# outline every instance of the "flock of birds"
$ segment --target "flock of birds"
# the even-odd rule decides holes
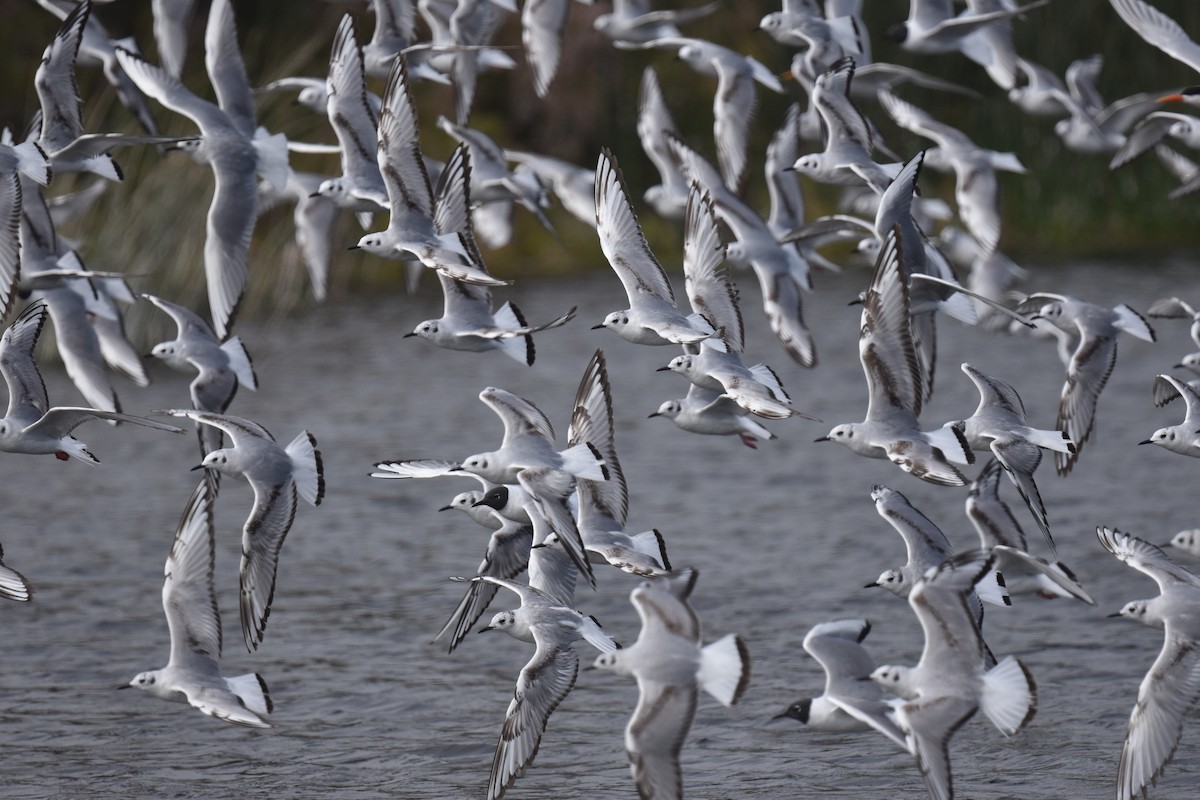
[[[645,238],[616,154],[604,149],[593,167],[504,148],[468,124],[479,75],[516,64],[493,39],[517,4],[511,0],[374,0],[374,34],[365,42],[351,13],[333,31],[328,77],[280,79],[259,91],[297,91],[299,104],[328,117],[337,145],[292,142],[259,126],[229,0],[213,0],[205,27],[204,62],[217,102],[204,99],[181,82],[193,3],[186,0],[152,2],[160,65],[107,34],[97,16],[98,0],[38,0],[63,20],[33,77],[41,108],[22,139],[5,130],[0,151],[0,302],[5,315],[27,300],[0,340],[0,366],[10,397],[0,428],[0,450],[99,463],[72,432],[93,418],[182,434],[178,426],[122,412],[108,369],[144,385],[149,377],[121,322],[121,306],[138,300],[121,274],[89,270],[57,227],[95,197],[47,194],[55,175],[83,171],[104,182],[123,179],[112,150],[136,145],[184,150],[215,176],[203,255],[209,316],[153,294],[140,295],[172,318],[178,333],[150,353],[172,367],[193,372],[189,407],[156,412],[196,423],[203,475],[186,505],[167,559],[162,597],[172,642],[167,666],[138,674],[128,685],[242,726],[271,727],[272,700],[262,676],[220,674],[221,628],[213,582],[214,516],[222,474],[246,479],[255,495],[242,532],[239,608],[244,643],[253,652],[265,638],[279,556],[301,499],[318,506],[325,492],[321,454],[307,430],[282,447],[262,425],[227,413],[239,388],[259,389],[249,354],[234,329],[259,211],[281,201],[295,203],[296,236],[319,301],[338,246],[405,263],[413,287],[427,268],[436,271],[445,299],[444,313],[407,333],[449,350],[499,351],[526,366],[535,363],[534,335],[569,323],[577,309],[533,325],[511,300],[495,308],[491,289],[512,283],[489,273],[481,249],[505,246],[518,204],[554,233],[545,211],[553,199],[597,233],[603,253],[626,291],[629,305],[593,322],[632,344],[679,346],[660,368],[688,379],[687,396],[664,402],[654,414],[697,434],[738,436],[749,448],[774,436],[762,421],[813,417],[796,407],[774,369],[747,357],[740,296],[724,265],[751,269],[761,288],[763,311],[785,353],[804,368],[818,363],[818,342],[803,320],[815,270],[839,268],[821,249],[847,239],[875,262],[861,297],[860,359],[868,387],[865,420],[836,424],[821,438],[940,486],[969,487],[966,509],[982,540],[979,549],[956,553],[943,533],[898,491],[879,484],[871,493],[878,512],[904,538],[909,560],[872,583],[907,598],[925,634],[924,650],[916,666],[877,665],[861,644],[870,626],[863,618],[826,621],[809,631],[803,646],[828,672],[825,693],[792,704],[782,715],[822,730],[876,730],[913,756],[933,799],[953,797],[948,743],[979,709],[1007,736],[1020,731],[1037,712],[1036,680],[1022,660],[995,656],[982,638],[983,603],[1010,603],[1007,577],[1029,576],[1042,594],[1096,603],[1058,556],[1035,473],[1048,450],[1060,475],[1069,474],[1088,442],[1121,332],[1154,342],[1146,317],[1124,304],[1111,309],[1058,293],[1019,294],[1022,271],[1002,254],[998,171],[1024,172],[1016,155],[988,150],[898,95],[906,84],[962,94],[963,88],[909,68],[873,61],[859,0],[788,1],[759,27],[796,54],[787,73],[807,100],[788,109],[763,158],[772,205],[766,218],[741,199],[759,87],[784,93],[780,76],[748,56],[684,34],[679,27],[722,10],[717,3],[675,12],[620,0],[593,25],[618,50],[665,50],[717,83],[713,103],[715,165],[678,132],[654,68],[646,68],[639,97],[638,136],[662,181],[640,193],[652,213],[682,221],[686,308]],[[385,479],[470,478],[479,484],[448,504],[490,531],[486,552],[439,637],[454,651],[504,588],[521,601],[485,626],[534,645],[502,724],[485,796],[500,799],[533,762],[552,713],[576,684],[580,638],[599,651],[593,666],[637,679],[640,697],[624,736],[634,780],[642,798],[682,797],[679,757],[703,690],[725,705],[736,704],[751,677],[748,648],[735,634],[706,645],[689,598],[698,578],[657,530],[627,532],[629,494],[614,444],[612,397],[604,352],[598,349],[583,371],[563,450],[545,413],[514,391],[488,386],[478,395],[504,425],[498,448],[460,458],[379,461],[372,476]],[[1114,169],[1151,150],[1182,179],[1174,197],[1200,187],[1200,171],[1173,144],[1200,145],[1195,117],[1161,110],[1164,101],[1200,104],[1200,90],[1152,92],[1106,105],[1095,89],[1099,56],[1074,63],[1064,79],[1015,53],[1011,32],[1046,1],[973,0],[957,15],[950,0],[913,0],[909,17],[887,35],[911,52],[966,55],[1025,113],[1056,118],[1055,133],[1073,150],[1111,155]],[[1100,526],[1102,547],[1159,583],[1160,596],[1127,604],[1119,615],[1165,630],[1163,649],[1140,688],[1117,769],[1117,800],[1145,795],[1171,759],[1200,691],[1200,578],[1136,536]],[[927,430],[918,420],[934,390],[937,313],[1005,335],[1055,341],[1066,371],[1054,429],[1032,428],[1015,388],[965,362],[960,367],[981,394],[974,414]],[[623,649],[575,604],[579,578],[593,586],[605,564],[642,578],[629,597],[643,625],[637,641]],[[570,1],[527,0],[520,12],[524,51],[539,96],[554,82]],[[74,70],[97,60],[145,134],[86,133]],[[1200,382],[1163,373],[1153,385],[1156,405],[1184,397],[1186,418],[1141,442],[1200,458]],[[1200,45],[1144,0],[1110,0],[1112,8],[1143,40],[1200,71]],[[457,118],[436,123],[458,145],[445,164],[424,157],[414,95],[418,81],[454,86]],[[68,373],[88,406],[51,407],[34,349],[48,318]],[[932,146],[897,159],[863,108],[868,102]],[[808,220],[801,185],[808,180],[845,187],[847,212]],[[1051,559],[1032,554],[1017,519],[1000,497],[1005,475],[1042,534]],[[927,167],[955,174],[955,208],[918,192],[919,175]],[[305,174],[289,168],[289,152],[328,152],[340,159],[340,175]],[[1170,297],[1147,310],[1151,317],[1187,318],[1200,349],[1200,311]],[[155,127],[156,104],[195,123],[195,135],[163,138]],[[27,602],[34,592],[21,573],[0,564],[0,595]],[[345,210],[369,230],[353,243],[338,242],[335,224]],[[1186,530],[1171,545],[1200,555],[1200,534]],[[950,258],[971,266],[965,285],[956,279]],[[1200,352],[1177,364],[1200,377]],[[387,80],[379,97],[367,90],[371,77]],[[935,241],[925,233],[957,216]],[[976,452],[991,457],[975,479]],[[416,38],[418,12],[431,39]]]

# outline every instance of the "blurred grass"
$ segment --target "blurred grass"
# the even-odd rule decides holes
[[[1028,117],[1014,108],[980,68],[960,56],[927,57],[906,53],[883,39],[882,32],[906,13],[906,3],[868,2],[866,11],[876,59],[903,63],[974,88],[980,99],[902,88],[899,93],[988,147],[1016,152],[1030,173],[1003,176],[1005,225],[1001,247],[1019,260],[1044,262],[1195,247],[1196,200],[1173,203],[1165,197],[1175,183],[1153,158],[1144,158],[1116,173],[1108,172],[1106,158],[1068,152],[1052,134],[1053,120]],[[505,146],[533,150],[593,167],[602,145],[615,152],[636,200],[657,178],[636,137],[637,89],[644,66],[655,66],[675,120],[689,141],[712,156],[711,103],[716,81],[697,75],[666,52],[618,51],[592,30],[591,20],[608,7],[573,5],[562,63],[548,98],[537,99],[521,52],[519,19],[510,17],[497,38],[522,64],[510,74],[489,73],[481,78],[471,123]],[[90,213],[62,233],[83,239],[82,254],[91,268],[123,270],[135,277],[135,288],[203,307],[202,249],[212,173],[183,155],[133,147],[115,154],[127,174]],[[1072,60],[1100,52],[1107,57],[1099,91],[1109,100],[1149,89],[1177,88],[1200,80],[1184,66],[1144,43],[1118,19],[1106,0],[1059,0],[1036,10],[1015,25],[1018,53],[1061,74]],[[367,38],[373,22],[361,3],[265,1],[235,3],[240,41],[252,85],[288,75],[324,76],[333,32],[342,13],[353,13],[361,41]],[[509,248],[484,254],[493,273],[514,279],[605,268],[594,231],[555,208],[551,214],[563,243],[561,247],[524,211],[517,211],[517,234]],[[246,316],[280,313],[311,303],[303,261],[294,243],[290,206],[264,213],[251,252],[251,282],[243,311]],[[54,35],[59,21],[30,1],[0,0],[5,55],[0,59],[0,122],[20,131],[37,105],[32,79],[42,50]],[[688,31],[753,55],[777,73],[788,69],[791,53],[754,29],[762,15],[779,7],[770,3],[732,2]],[[342,221],[330,283],[330,298],[402,286],[403,268],[365,254],[344,252],[361,234],[349,215]],[[279,94],[260,96],[260,123],[302,141],[334,142],[326,121]],[[798,89],[785,98],[763,90],[751,141],[751,166],[745,195],[753,206],[767,207],[760,155]],[[87,130],[137,130],[97,70],[79,69]],[[416,88],[426,153],[445,159],[454,143],[432,126],[437,114],[453,115],[453,94],[449,88],[421,83]],[[114,37],[133,35],[151,60],[156,60],[147,4],[124,1],[95,9]],[[680,223],[660,220],[647,211],[640,216],[650,242],[668,269],[679,263]],[[184,83],[203,96],[213,96],[203,69],[203,8],[194,20]],[[896,153],[906,157],[927,144],[893,126],[880,108],[864,107]],[[1200,39],[1200,4],[1192,0],[1154,0],[1154,4]],[[924,194],[953,200],[953,180],[927,172],[921,181]],[[164,134],[194,133],[191,122],[153,104]],[[328,173],[338,170],[336,156],[295,156],[293,168]],[[805,184],[811,216],[832,210],[835,192]],[[50,190],[55,195],[80,184],[75,176],[61,176]]]

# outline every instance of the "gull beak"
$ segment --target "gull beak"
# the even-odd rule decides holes
[[[816,443],[828,441],[831,439],[827,436],[823,436],[813,440],[815,444]]]
[[[351,251],[361,249],[359,245],[355,245],[347,248],[347,250]]]
[[[204,464],[200,464],[191,468],[189,471],[195,471],[207,468]]]
[[[1185,100],[1181,93],[1175,93],[1158,98],[1156,102],[1160,103],[1177,102],[1181,102]]]
[[[591,329],[596,330],[604,328],[605,326],[602,322],[601,324],[593,325]]]
[[[438,512],[441,512],[454,509],[452,505],[446,505],[442,507],[437,509]]]
[[[850,306],[860,305],[864,302],[862,298],[856,298],[848,303],[847,305]]]
[[[1113,618],[1120,617],[1122,616],[1120,612],[1117,612],[1106,615],[1107,618]]]
[[[654,418],[661,415],[657,411],[648,415],[647,419],[652,418]]]
[[[494,630],[493,626],[489,625],[476,632],[479,634],[485,633]]]
[[[876,588],[881,586],[882,585],[877,582],[870,582],[872,583],[865,584],[863,588]]]
[[[534,549],[545,548],[549,546],[544,542],[531,545],[530,550]]]
[[[132,684],[126,683],[127,684],[122,684],[115,687],[118,690],[133,688]]]
[[[409,338],[417,336],[418,335],[415,331],[403,335],[402,338]]]
[[[476,508],[485,505],[484,501],[480,500],[472,504],[471,508]]]
[[[319,197],[321,192],[317,191],[312,193],[308,196],[310,199]]]
[[[458,465],[453,467],[448,468],[448,472],[464,471],[463,465]]]
[[[1142,445],[1152,444],[1152,440],[1147,439],[1142,441],[1137,444]]]
[[[656,372],[670,371],[671,368],[668,366],[664,366],[656,369]]]

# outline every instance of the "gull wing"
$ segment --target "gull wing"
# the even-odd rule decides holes
[[[0,371],[6,383],[9,395],[6,417],[26,414],[23,409],[31,409],[36,413],[29,416],[41,417],[49,408],[48,397],[44,382],[34,359],[34,350],[49,312],[44,302],[38,301],[29,305],[7,329],[0,340]]]
[[[56,151],[69,144],[83,132],[80,97],[75,75],[76,61],[91,8],[91,3],[84,2],[79,4],[67,15],[51,43],[46,49],[35,75],[35,87],[41,107],[41,128],[38,140],[47,151]]]
[[[688,196],[685,227],[683,260],[687,294],[693,311],[703,316],[720,335],[730,351],[740,354],[744,348],[744,328],[735,290],[721,266],[724,260],[725,248],[720,239],[712,198],[696,183],[692,183]]]
[[[254,138],[256,114],[253,93],[248,80],[237,40],[237,33],[231,0],[214,0],[209,12],[205,35],[205,66],[218,100],[218,105],[228,116],[233,125],[247,138]]]
[[[217,674],[222,645],[222,630],[213,583],[213,569],[215,554],[215,541],[212,511],[216,488],[206,474],[193,492],[178,524],[174,541],[164,569],[165,577],[162,593],[162,601],[170,632],[171,650],[168,665],[213,675]]]
[[[1158,585],[1161,592],[1165,592],[1176,585],[1182,584],[1200,589],[1200,577],[1173,562],[1160,548],[1138,537],[1101,525],[1097,530],[1097,535],[1101,543],[1110,553],[1123,562],[1153,579]]]
[[[421,151],[417,117],[410,93],[406,58],[401,55],[393,64],[388,80],[379,122],[377,158],[379,169],[386,186],[393,219],[399,224],[408,217],[432,220],[434,212],[432,187]]]
[[[1200,73],[1200,45],[1193,41],[1177,22],[1142,0],[1110,0],[1111,5],[1126,23],[1145,41]]]
[[[504,426],[504,434],[501,447],[508,445],[515,438],[527,435],[537,435],[553,441],[554,432],[548,417],[528,400],[502,389],[494,387],[488,387],[480,392],[479,398],[499,416]]]
[[[911,334],[909,293],[907,277],[908,270],[901,257],[904,238],[896,226],[885,239],[877,260],[874,276],[863,300],[859,346],[860,359],[867,379],[869,398],[866,419],[871,422],[886,417],[892,409],[904,409],[916,416],[920,414],[924,382],[922,371]]]
[[[274,594],[279,552],[294,519],[297,503],[295,481],[289,477],[285,482],[275,485],[250,481],[255,494],[254,506],[243,528],[240,570],[240,613],[243,635],[248,651],[253,652],[262,641]]]
[[[659,683],[638,676],[639,702],[625,732],[625,746],[640,796],[644,798],[662,798],[683,797],[683,792],[679,755],[695,715],[698,697],[696,683],[680,686]]]
[[[636,306],[647,296],[674,304],[674,295],[665,272],[648,245],[633,210],[626,185],[612,153],[604,149],[599,159],[596,172],[596,218],[599,237],[603,252],[624,287],[631,306]]]

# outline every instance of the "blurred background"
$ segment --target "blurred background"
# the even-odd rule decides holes
[[[981,68],[958,55],[932,57],[908,53],[883,37],[888,26],[905,18],[908,4],[891,0],[864,0],[875,60],[910,65],[978,91],[978,98],[903,86],[897,93],[991,149],[1014,152],[1029,169],[1026,175],[1003,174],[1004,235],[999,248],[1023,265],[1112,256],[1150,265],[1151,254],[1192,249],[1198,218],[1194,196],[1173,203],[1166,195],[1177,183],[1155,159],[1147,156],[1116,172],[1109,172],[1106,157],[1071,152],[1053,133],[1053,120],[1028,116],[1015,108]],[[545,100],[536,97],[520,48],[520,18],[510,15],[495,42],[512,47],[518,69],[482,75],[470,123],[506,147],[539,152],[593,168],[601,146],[615,151],[635,198],[658,179],[635,136],[638,85],[644,66],[654,64],[676,123],[689,141],[711,156],[712,96],[716,81],[699,76],[666,51],[618,51],[591,27],[595,17],[610,10],[608,2],[573,4],[559,72]],[[89,232],[80,250],[89,268],[168,275],[159,292],[182,299],[203,297],[201,266],[205,211],[212,188],[211,172],[178,153],[161,154],[151,148],[129,148],[115,154],[127,177],[65,234]],[[1106,0],[1054,0],[1014,23],[1017,53],[1062,75],[1071,61],[1101,52],[1105,59],[1098,89],[1108,102],[1141,91],[1175,90],[1200,80],[1190,69],[1143,42],[1119,19]],[[336,23],[345,12],[354,15],[361,42],[374,27],[367,3],[316,0],[260,0],[234,3],[247,73],[255,86],[289,75],[325,76]],[[21,132],[38,104],[32,81],[41,54],[60,21],[32,0],[1,0],[0,123]],[[491,271],[506,278],[606,269],[593,231],[556,207],[551,212],[561,245],[527,214],[518,214],[518,233],[508,248],[484,254]],[[310,303],[301,259],[292,240],[290,208],[267,212],[256,231],[246,313]],[[778,74],[787,70],[793,53],[757,29],[758,21],[779,4],[727,0],[715,14],[689,25],[686,32],[752,55]],[[296,141],[335,142],[326,119],[292,103],[293,94],[260,94],[259,123]],[[790,102],[804,97],[799,86],[785,81],[788,97],[761,90],[745,198],[764,210],[768,201],[761,170],[762,152]],[[403,271],[375,257],[338,249],[329,287],[332,297],[402,283]],[[136,131],[136,125],[97,69],[79,67],[79,83],[88,131]],[[156,61],[148,0],[115,0],[94,9],[113,37],[132,36],[150,60]],[[425,152],[435,158],[446,158],[455,143],[432,125],[438,114],[453,116],[453,89],[421,82],[416,85]],[[202,96],[213,96],[203,66],[203,37],[207,3],[201,1],[192,25],[184,84]],[[648,238],[665,265],[678,261],[680,224],[640,210]],[[894,126],[881,108],[863,106],[895,152],[905,159],[929,143]],[[1200,4],[1190,0],[1154,0],[1154,5],[1200,38]],[[835,209],[836,190],[804,181],[810,218]],[[953,198],[953,176],[925,172],[920,185],[925,195]],[[191,122],[154,104],[155,116],[164,134],[193,133]],[[293,156],[292,166],[325,174],[337,171],[337,156]],[[56,195],[83,184],[70,174],[49,189]],[[346,246],[361,235],[351,218],[343,214]],[[383,92],[382,80],[367,79],[373,91]]]

